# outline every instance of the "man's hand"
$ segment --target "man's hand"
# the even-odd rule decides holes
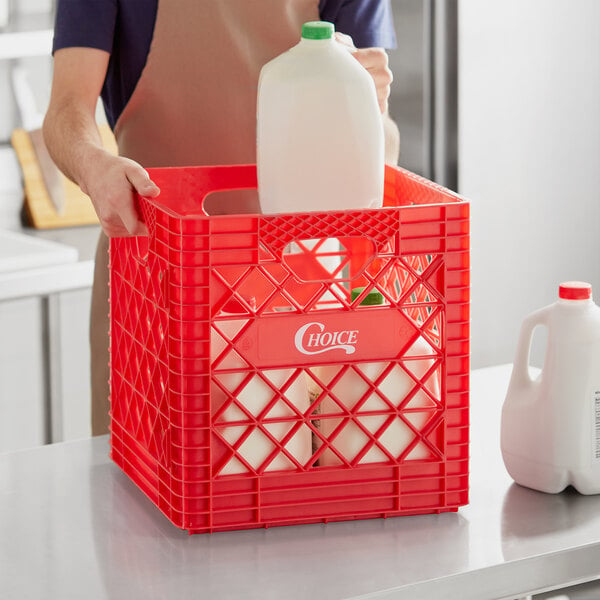
[[[354,56],[371,75],[375,83],[379,104],[382,114],[386,114],[388,107],[388,100],[393,79],[393,75],[389,67],[388,55],[383,48],[367,48],[357,49],[354,44],[352,38],[348,35],[336,32],[336,40],[351,50]]]
[[[398,165],[400,150],[400,134],[396,124],[389,115],[388,104],[393,79],[393,75],[389,67],[388,55],[383,48],[371,48],[357,49],[354,44],[352,38],[348,35],[336,32],[337,41],[350,49],[354,56],[367,70],[374,80],[379,104],[383,118],[385,141],[385,164]]]
[[[43,132],[47,147],[54,161],[64,174],[77,184],[91,199],[103,229],[107,236],[143,235],[147,230],[137,214],[134,200],[136,192],[143,196],[156,197],[160,191],[150,180],[146,171],[137,163],[126,158],[115,156],[105,150],[95,121],[96,106],[106,73],[109,57],[108,53],[99,49],[74,47],[57,50],[54,56],[54,72],[51,99],[44,123]]]
[[[101,149],[90,149],[81,183],[81,188],[91,199],[105,234],[110,237],[134,235],[147,235],[147,229],[137,213],[135,203],[135,193],[147,197],[155,197],[160,193],[159,189],[150,179],[146,170],[137,163],[129,159],[115,156]]]

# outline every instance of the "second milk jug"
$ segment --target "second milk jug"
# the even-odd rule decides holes
[[[430,451],[420,441],[407,453],[408,446],[416,439],[415,433],[404,421],[408,421],[420,433],[434,413],[435,401],[440,399],[439,368],[424,381],[425,374],[431,370],[434,364],[433,348],[420,335],[406,352],[402,367],[397,366],[389,371],[389,362],[363,362],[355,366],[360,370],[348,369],[334,386],[335,401],[327,390],[321,393],[320,413],[340,414],[340,402],[349,410],[356,411],[357,403],[362,402],[353,420],[347,422],[335,436],[332,445],[336,448],[337,453],[329,448],[321,456],[319,464],[325,466],[342,464],[338,452],[348,461],[354,460],[370,440],[360,425],[378,437],[378,442],[389,454],[384,453],[379,447],[373,446],[358,460],[360,464],[368,463],[389,462],[389,456],[397,457],[403,454],[403,461],[430,459]],[[344,365],[324,365],[315,369],[323,383],[329,387]],[[342,413],[339,418],[322,418],[319,427],[325,436],[330,437],[345,420]],[[379,291],[370,291],[361,302],[361,306],[369,307],[378,306],[384,307],[385,299]],[[377,390],[386,394],[387,402],[375,391],[370,392],[365,377],[372,382],[378,379]],[[398,416],[390,421],[390,403],[398,408],[403,404],[402,417]],[[351,295],[353,302],[363,293],[364,288],[354,288]],[[423,382],[423,388],[415,392],[416,381]],[[319,392],[313,387],[310,391],[314,395]],[[411,399],[405,403],[408,394],[412,394]],[[381,377],[386,370],[388,375]]]
[[[335,41],[333,24],[325,22],[311,22],[303,24],[301,40],[296,46],[267,63],[260,73],[257,104],[257,161],[260,208],[264,214],[372,208],[381,206],[383,197],[384,165],[384,139],[382,119],[373,78],[342,44]]]
[[[514,366],[502,413],[501,432],[501,446],[504,462],[511,477],[519,484],[545,492],[558,493],[570,484],[583,494],[600,494],[600,308],[592,300],[591,285],[581,282],[567,282],[560,285],[558,301],[531,314],[522,325]],[[529,373],[529,354],[533,330],[540,325],[548,328],[548,340],[544,364],[540,376],[533,380]]]

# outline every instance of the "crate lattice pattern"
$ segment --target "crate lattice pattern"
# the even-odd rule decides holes
[[[387,172],[386,210],[296,215],[182,218],[146,200],[141,205],[150,238],[125,238],[111,241],[111,346],[112,456],[176,525],[197,532],[307,522],[454,510],[468,499],[468,210],[445,190],[403,172]],[[333,313],[356,319],[367,309],[370,317],[397,312],[404,336],[395,355],[378,359],[376,347],[368,356],[341,361],[326,352],[304,364],[261,358],[261,326],[278,332],[277,324],[310,319],[326,321]],[[361,299],[374,289],[383,295],[384,306],[361,307]],[[350,301],[351,287],[366,288],[356,301]],[[411,200],[406,206],[397,206],[405,197]],[[432,194],[439,203],[428,206]]]

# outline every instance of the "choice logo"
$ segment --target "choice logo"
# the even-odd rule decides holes
[[[325,331],[325,325],[319,322],[310,322],[300,327],[295,334],[294,341],[296,347],[298,351],[306,355],[311,355],[323,353],[331,350],[340,349],[344,350],[347,354],[353,354],[356,350],[356,344],[358,340],[358,330]]]

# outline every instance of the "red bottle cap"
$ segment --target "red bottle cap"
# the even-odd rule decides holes
[[[570,300],[583,300],[591,298],[592,294],[592,287],[589,283],[577,281],[571,281],[560,284],[559,289],[559,298]]]

